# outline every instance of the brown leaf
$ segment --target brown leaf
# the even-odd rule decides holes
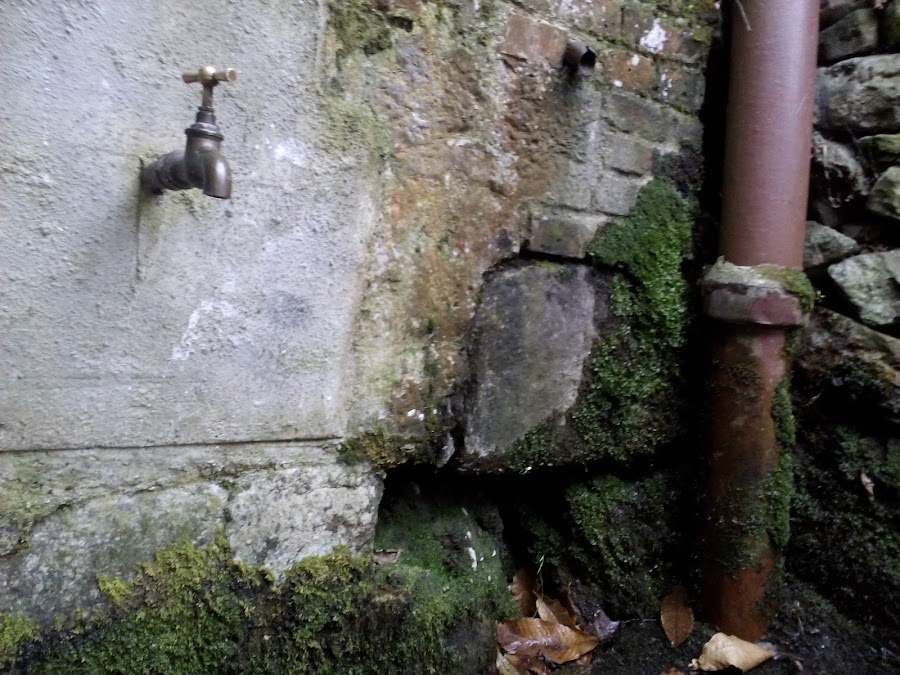
[[[593,649],[599,643],[598,639],[579,630],[570,628],[558,623],[550,623],[536,618],[520,618],[499,623],[497,627],[497,641],[506,652],[525,657],[541,655],[549,661],[560,664],[575,660]]]
[[[666,671],[659,674],[660,675],[684,675],[684,671],[681,667],[673,666]]]
[[[672,646],[677,647],[689,637],[693,629],[694,623],[694,617],[686,590],[681,584],[677,584],[670,593],[662,601],[660,611],[660,618],[663,629]]]
[[[700,658],[692,660],[692,667],[705,671],[717,671],[733,666],[745,672],[750,670],[773,657],[775,653],[772,649],[748,642],[733,636],[729,636],[723,633],[716,633],[704,646]]]
[[[545,596],[536,599],[536,607],[539,618],[549,623],[557,623],[574,629],[578,628],[575,616],[571,613],[558,601]]]
[[[513,596],[514,601],[522,617],[533,617],[536,611],[537,583],[537,576],[530,570],[522,568],[518,570],[514,575],[510,586],[510,590]]]

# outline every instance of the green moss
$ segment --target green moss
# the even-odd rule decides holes
[[[797,492],[793,513],[793,529],[788,559],[791,571],[826,591],[830,598],[849,615],[864,621],[882,621],[895,624],[894,608],[900,606],[900,530],[897,523],[898,494],[896,479],[897,444],[894,433],[880,437],[876,429],[859,429],[832,412],[806,411],[801,426],[796,460]],[[865,473],[874,483],[873,494],[869,494],[861,478]]]
[[[382,567],[340,549],[326,556],[306,558],[286,572],[282,584],[276,584],[270,571],[236,562],[222,534],[202,549],[183,542],[160,552],[154,563],[145,565],[132,580],[104,580],[101,586],[115,601],[92,618],[77,621],[75,627],[63,633],[45,632],[38,641],[31,623],[7,618],[0,626],[4,646],[2,665],[10,666],[16,651],[24,657],[25,671],[37,675],[117,674],[192,675],[199,673],[314,673],[318,675],[369,675],[373,673],[475,673],[447,643],[447,634],[461,622],[483,623],[491,633],[494,621],[508,608],[499,599],[506,592],[506,577],[498,567],[493,585],[479,583],[463,569],[451,574],[429,554],[416,554],[422,537],[411,543],[406,563]],[[491,659],[491,642],[480,658]],[[408,524],[413,530],[421,521]],[[436,568],[419,567],[427,562]],[[23,650],[23,640],[32,644]]]
[[[761,264],[753,268],[763,276],[782,285],[782,287],[798,299],[804,314],[809,314],[813,309],[818,298],[818,294],[806,275],[802,270],[773,265]]]
[[[674,523],[675,513],[665,478],[661,474],[637,481],[626,481],[613,476],[605,476],[571,486],[566,493],[566,503],[577,540],[575,551],[576,561],[604,597],[604,607],[609,611],[620,612],[630,616],[651,616],[658,610],[658,602],[668,588],[670,568],[677,559],[678,545],[666,534],[678,530]]]
[[[392,44],[392,31],[383,13],[378,11],[371,0],[329,0],[328,6],[329,14],[329,26],[333,31],[340,45],[337,54],[339,60],[357,51],[370,55],[389,49]]]
[[[427,440],[411,438],[388,433],[382,429],[376,431],[364,433],[347,440],[340,446],[339,453],[344,461],[351,464],[369,460],[378,470],[384,471],[408,463],[414,463],[426,461],[433,457]]]
[[[567,425],[550,424],[531,433],[513,449],[513,464],[521,471],[529,467],[561,463],[575,459],[613,459],[626,464],[636,456],[648,454],[675,436],[679,429],[678,416],[682,402],[680,370],[688,318],[687,285],[681,273],[681,262],[689,249],[694,206],[665,181],[655,181],[643,188],[631,213],[602,230],[588,250],[596,264],[615,269],[612,281],[612,310],[617,325],[595,343],[578,401],[568,415]]]
[[[14,665],[22,645],[36,637],[39,631],[38,626],[26,617],[19,615],[0,614],[0,667],[10,666]]]

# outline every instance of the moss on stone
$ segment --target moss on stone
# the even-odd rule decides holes
[[[808,411],[802,425],[804,431],[798,444],[796,461],[797,491],[793,512],[793,532],[789,548],[788,563],[792,572],[823,589],[843,611],[860,620],[896,622],[896,608],[900,606],[900,531],[897,526],[898,490],[893,482],[892,451],[897,453],[894,434],[886,437],[855,427],[831,413],[826,417]],[[867,475],[874,483],[873,494],[869,495],[861,475]]]
[[[383,472],[409,462],[413,463],[427,461],[431,456],[427,449],[428,443],[425,439],[411,438],[389,433],[380,429],[375,431],[363,433],[344,441],[339,448],[339,453],[344,461],[351,464],[363,461],[369,461],[379,470]]]
[[[576,541],[574,556],[579,568],[588,574],[591,583],[600,588],[607,611],[643,616],[653,615],[658,609],[658,601],[664,595],[670,580],[670,568],[677,558],[678,546],[668,534],[678,530],[673,521],[675,516],[665,478],[661,473],[638,481],[628,481],[612,476],[604,476],[570,486],[566,493],[566,502]]]
[[[379,12],[371,0],[329,0],[328,6],[329,26],[333,31],[340,45],[337,52],[338,58],[342,59],[357,51],[370,55],[389,49],[392,44],[392,31],[383,13]]]
[[[536,467],[558,465],[577,460],[612,459],[627,465],[637,456],[650,454],[663,444],[673,439],[679,430],[679,413],[683,403],[681,365],[688,321],[687,286],[681,272],[681,264],[690,247],[694,207],[669,183],[658,179],[643,188],[631,213],[603,229],[588,248],[595,264],[616,269],[612,282],[612,311],[617,321],[593,347],[578,399],[562,425],[555,419],[532,431],[510,451],[510,465],[522,473]]]
[[[279,585],[268,570],[237,562],[221,532],[211,544],[199,549],[186,542],[163,550],[131,580],[105,580],[101,585],[114,601],[92,618],[77,621],[74,627],[64,632],[46,631],[38,640],[32,624],[11,618],[0,624],[4,648],[0,665],[11,668],[16,655],[20,656],[15,671],[38,675],[118,673],[122,674],[191,675],[198,673],[315,673],[319,675],[368,675],[372,673],[474,673],[458,652],[448,648],[447,636],[459,623],[484,624],[492,632],[494,622],[507,608],[499,598],[507,594],[505,576],[498,571],[494,585],[477,583],[463,568],[448,574],[444,562],[416,552],[422,537],[411,543],[406,563],[382,567],[340,549],[326,556],[306,558],[287,571]],[[409,532],[421,527],[422,521],[407,522]],[[492,648],[477,656],[490,661]]]
[[[14,667],[20,649],[23,645],[37,636],[39,629],[37,625],[25,616],[14,614],[0,614],[0,667]]]

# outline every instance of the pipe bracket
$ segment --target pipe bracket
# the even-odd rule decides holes
[[[814,300],[814,292],[802,270],[767,264],[748,266],[735,265],[720,258],[707,272],[701,282],[704,313],[713,318],[727,323],[785,327],[797,327],[805,325]]]

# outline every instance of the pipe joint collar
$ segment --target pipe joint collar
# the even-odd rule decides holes
[[[728,323],[783,327],[797,327],[805,325],[815,301],[815,291],[802,270],[767,264],[748,266],[735,265],[720,258],[706,273],[701,283],[704,313],[712,318]]]

